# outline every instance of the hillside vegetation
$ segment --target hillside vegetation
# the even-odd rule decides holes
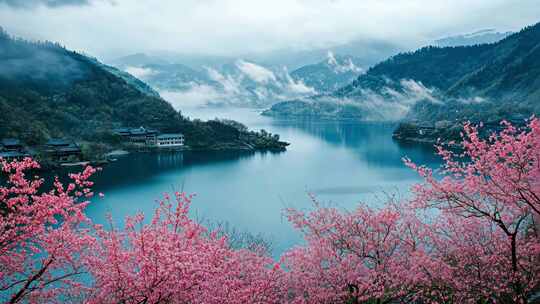
[[[322,93],[335,91],[343,86],[348,84],[359,76],[363,70],[359,65],[359,59],[351,56],[346,56],[334,55],[333,53],[329,52],[326,59],[317,63],[304,66],[291,72],[291,76],[295,81],[300,81],[309,87],[314,88],[316,92]]]
[[[348,105],[352,102],[358,106],[357,115],[358,119],[368,120],[374,117],[384,117],[388,120],[404,119],[408,121],[433,126],[435,122],[442,120],[460,122],[464,120],[482,121],[495,121],[505,118],[529,116],[540,112],[540,24],[536,24],[511,35],[496,43],[453,47],[442,47],[428,46],[412,52],[398,54],[374,66],[348,85],[328,95],[315,97],[304,101],[302,106],[320,108],[319,104],[334,99],[346,100]],[[283,107],[278,104],[267,113],[281,115],[280,111]],[[402,115],[378,115],[382,112],[404,114]],[[305,113],[313,113],[317,111],[295,111]],[[338,116],[333,118],[342,119]]]
[[[7,137],[20,138],[28,144],[39,144],[53,137],[64,137],[78,140],[99,141],[106,137],[114,127],[136,127],[143,126],[157,129],[163,132],[181,132],[185,134],[187,144],[193,148],[208,149],[250,149],[284,148],[283,144],[271,137],[237,128],[235,124],[227,124],[217,121],[207,122],[193,121],[183,116],[146,84],[126,73],[100,63],[95,59],[66,49],[58,44],[47,42],[31,42],[10,37],[6,32],[0,30],[0,122],[0,138]]]

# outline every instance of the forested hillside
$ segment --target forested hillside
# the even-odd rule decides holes
[[[97,60],[69,50],[57,44],[49,42],[31,42],[10,37],[6,32],[0,30],[0,122],[0,138],[9,137],[21,138],[27,144],[39,144],[52,137],[64,137],[78,140],[97,141],[117,126],[134,127],[142,126],[154,128],[164,132],[181,132],[185,134],[187,143],[194,148],[237,148],[248,149],[257,148],[260,141],[254,142],[255,135],[239,129],[233,125],[215,121],[211,122],[192,121],[184,117],[145,83],[123,72],[101,64]],[[271,140],[263,143],[271,146],[278,143]]]
[[[424,87],[434,89],[432,96],[441,102],[421,102],[415,105],[408,117],[425,120],[456,119],[466,119],[471,118],[467,113],[482,109],[482,116],[472,117],[480,120],[512,114],[525,114],[540,113],[540,23],[526,28],[494,44],[442,48],[429,46],[411,53],[400,54],[375,66],[348,86],[336,92],[337,96],[351,97],[359,94],[362,89],[381,90],[393,84],[397,90],[404,90],[398,83],[404,79],[410,79],[421,83]]]
[[[440,38],[434,41],[434,45],[442,47],[456,46],[477,45],[477,44],[494,43],[499,41],[505,38],[514,32],[508,31],[504,32],[500,32],[494,29],[485,29],[470,33],[454,35]]]
[[[303,107],[320,108],[320,104],[344,99],[348,108],[352,104],[357,106],[357,119],[366,119],[374,117],[382,117],[387,120],[404,119],[431,125],[440,120],[458,121],[467,120],[498,120],[515,116],[528,116],[540,113],[540,23],[528,27],[496,43],[470,46],[444,47],[428,46],[413,52],[399,54],[374,66],[350,84],[326,96],[318,96],[302,104]],[[269,113],[284,114],[277,110],[283,109],[278,103]],[[404,115],[385,115],[388,113],[396,113]],[[305,110],[297,113],[311,112]]]
[[[326,59],[317,63],[304,66],[291,72],[291,77],[297,81],[301,81],[307,86],[315,89],[315,91],[321,93],[334,91],[348,84],[359,76],[363,70],[358,64],[358,59],[351,56],[334,55],[333,53],[329,52]]]

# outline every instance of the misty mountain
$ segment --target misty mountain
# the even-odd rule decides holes
[[[408,48],[386,41],[371,39],[356,39],[349,42],[323,46],[314,46],[310,48],[302,49],[283,49],[257,54],[247,54],[242,57],[247,60],[254,61],[266,66],[284,66],[291,71],[316,63],[326,60],[329,51],[336,56],[354,56],[356,65],[364,69],[366,69],[375,64]]]
[[[206,71],[202,71],[196,70],[182,64],[159,64],[154,63],[150,64],[146,64],[139,67],[133,66],[129,66],[124,69],[125,72],[142,79],[158,90],[186,90],[196,85],[218,85],[218,83],[214,81],[207,75]]]
[[[485,44],[494,43],[499,41],[503,39],[512,34],[512,32],[498,32],[493,29],[485,29],[470,33],[451,36],[441,38],[434,41],[435,46],[443,47],[466,46],[470,46],[480,44]]]
[[[149,62],[150,56],[130,56],[123,59],[118,67],[134,76],[143,80],[162,93],[163,96],[178,107],[202,105],[233,105],[259,107],[268,106],[278,102],[295,98],[303,98],[311,95],[331,92],[355,79],[363,70],[358,64],[362,61],[354,57],[338,55],[328,52],[327,57],[322,61],[302,67],[290,73],[285,66],[265,66],[254,62],[241,59],[215,66],[206,66],[196,69],[177,63],[155,63]],[[136,58],[141,60],[127,60],[130,58]]]
[[[130,74],[114,67],[109,66],[101,63],[96,60],[95,59],[94,63],[100,66],[105,70],[118,77],[124,80],[128,84],[136,89],[142,93],[146,95],[156,97],[160,97],[158,92],[156,91],[150,86],[144,82]]]
[[[348,84],[358,77],[364,71],[359,65],[359,60],[351,56],[335,55],[331,52],[328,52],[327,58],[323,61],[315,64],[307,65],[291,72],[291,77],[297,81],[301,81],[306,85],[313,88],[320,93],[334,91]]]
[[[68,50],[59,45],[47,42],[43,43],[35,43],[17,39],[12,39],[4,33],[0,38],[0,119],[2,123],[0,127],[0,137],[22,137],[32,142],[40,142],[49,137],[66,136],[81,138],[88,138],[114,124],[146,125],[161,129],[179,126],[180,116],[168,103],[152,94],[148,95],[102,66],[96,60]]]
[[[180,64],[201,72],[205,66],[221,66],[227,64],[234,63],[240,56],[234,57],[199,54],[188,54],[170,51],[158,50],[144,54],[138,53],[129,55],[115,59],[107,63],[119,67],[132,66],[139,66],[151,64]]]
[[[126,66],[139,66],[149,64],[158,64],[169,63],[182,64],[196,70],[200,70],[207,66],[216,68],[228,64],[233,64],[240,58],[246,61],[253,62],[266,67],[278,68],[285,67],[290,71],[298,69],[304,66],[320,62],[326,59],[328,52],[332,52],[335,56],[347,56],[354,55],[356,65],[365,69],[391,56],[408,49],[407,47],[381,40],[371,39],[356,39],[346,43],[336,43],[328,45],[310,46],[306,46],[303,48],[290,48],[254,53],[239,54],[235,56],[225,56],[198,54],[193,54],[169,51],[153,51],[146,54],[138,53],[115,59],[107,63],[122,68]]]
[[[117,66],[125,72],[143,80],[158,91],[178,108],[185,106],[230,105],[235,105],[256,107],[267,106],[273,103],[293,98],[308,96],[317,93],[314,89],[303,84],[301,80],[296,80],[291,77],[285,67],[273,67],[263,66],[256,63],[240,59],[217,66],[206,66],[196,69],[177,63],[147,63],[146,59],[151,58],[146,56],[142,62],[129,61],[132,65],[123,65]]]
[[[358,39],[348,43],[324,47],[315,47],[300,50],[288,49],[246,54],[236,57],[176,53],[168,51],[155,51],[148,54],[138,53],[115,59],[109,62],[119,69],[141,79],[157,90],[166,99],[178,108],[185,106],[218,105],[231,105],[257,107],[266,107],[278,102],[298,98],[303,98],[317,94],[327,93],[349,83],[367,68],[389,56],[397,53],[402,47],[382,41]],[[331,59],[327,54],[333,54]],[[348,54],[355,54],[354,58]]]
[[[19,138],[29,144],[39,144],[53,137],[66,137],[70,139],[103,142],[111,138],[111,129],[117,127],[136,127],[143,126],[166,132],[181,132],[185,134],[187,144],[194,148],[207,149],[262,149],[283,148],[275,139],[248,132],[232,123],[219,121],[202,122],[184,117],[147,85],[129,74],[103,64],[94,59],[67,49],[57,44],[48,42],[33,42],[12,38],[0,28],[0,122],[0,138],[9,137]]]
[[[161,91],[166,90],[185,90],[190,88],[194,85],[210,84],[215,85],[208,76],[204,68],[199,66],[195,68],[190,66],[179,63],[173,63],[159,56],[152,56],[142,53],[138,53],[114,59],[109,63],[123,72],[143,80],[154,88]]]
[[[413,52],[398,54],[374,66],[350,84],[330,94],[302,100],[300,108],[276,104],[265,114],[272,115],[290,115],[316,113],[328,103],[346,104],[348,108],[355,106],[357,110],[354,118],[368,120],[397,120],[405,118],[410,121],[419,121],[425,124],[433,124],[439,120],[461,121],[467,119],[478,121],[495,120],[514,115],[528,115],[540,112],[540,26],[537,23],[494,44],[452,47],[425,47]],[[331,113],[340,113],[333,108]],[[351,117],[350,108],[347,112]]]
[[[137,67],[141,67],[145,65],[152,64],[168,64],[169,62],[156,56],[150,56],[146,54],[142,53],[136,53],[114,59],[108,63],[121,68],[130,67],[128,66]]]
[[[315,89],[305,85],[302,81],[293,79],[285,66],[264,66],[260,64],[242,59],[238,59],[233,63],[223,65],[219,67],[207,67],[206,69],[208,74],[211,79],[219,84],[219,89],[222,95],[223,100],[216,103],[220,104],[225,103],[237,105],[259,106],[267,106],[276,102],[293,98],[308,96],[316,93]]]

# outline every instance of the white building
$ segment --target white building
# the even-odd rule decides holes
[[[157,141],[156,143],[157,147],[164,147],[162,148],[171,147],[179,147],[184,146],[184,135],[179,133],[175,133],[177,134],[161,134],[157,136]]]

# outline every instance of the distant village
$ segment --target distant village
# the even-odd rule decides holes
[[[39,157],[55,163],[72,163],[84,161],[83,149],[74,141],[61,138],[56,138],[50,139],[43,145],[30,147],[17,138],[5,138],[0,140],[0,158],[7,160],[22,159],[26,157]],[[131,148],[148,148],[171,149],[181,149],[185,147],[185,139],[183,134],[179,133],[162,133],[153,129],[142,127],[137,128],[119,128],[112,130],[113,134],[121,137],[123,144]]]
[[[179,148],[184,146],[185,139],[183,134],[179,133],[166,133],[160,134],[157,130],[141,127],[138,128],[122,128],[114,129],[113,133],[120,136],[133,145],[140,146],[150,147],[167,148]]]

